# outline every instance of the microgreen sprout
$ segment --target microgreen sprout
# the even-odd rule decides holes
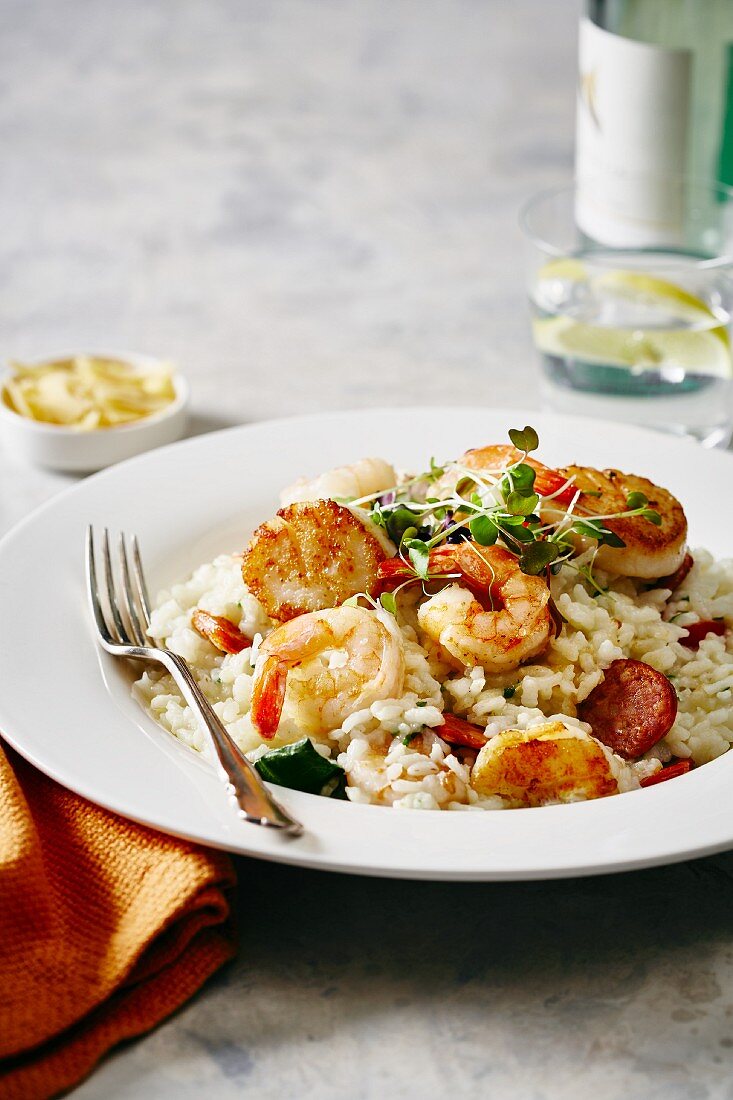
[[[578,501],[601,497],[601,491],[576,489],[574,475],[565,478],[527,456],[540,447],[537,431],[528,425],[509,430],[509,437],[519,453],[517,461],[498,465],[492,469],[475,469],[458,461],[440,464],[431,457],[429,469],[393,487],[349,502],[352,507],[368,507],[372,521],[383,529],[397,547],[405,568],[406,578],[382,606],[394,613],[396,593],[407,585],[449,578],[457,575],[446,571],[446,558],[431,566],[431,550],[467,538],[475,549],[500,543],[517,556],[521,570],[530,575],[555,574],[564,566],[571,564],[598,595],[606,591],[594,581],[592,564],[576,565],[573,560],[584,551],[577,546],[579,538],[600,547],[623,548],[626,542],[613,527],[613,520],[639,517],[659,526],[661,518],[643,493],[634,490],[627,494],[624,511],[602,515],[590,514]],[[542,510],[551,502],[552,512]]]
[[[386,591],[380,595],[379,600],[382,607],[392,615],[396,615],[397,608],[396,607],[396,599],[394,593]]]
[[[363,600],[372,609],[376,610],[380,607],[392,615],[396,615],[397,611],[396,597],[400,590],[405,584],[399,586],[394,592],[390,591],[384,591],[376,601],[369,593],[363,592],[358,593],[344,600],[342,606],[353,607],[358,607]]]
[[[525,426],[525,429],[510,429],[508,433],[511,441],[518,449],[527,453],[539,448],[539,439],[536,430],[530,426]]]
[[[342,606],[353,607],[359,607],[360,603],[362,600],[368,604],[371,608],[376,610],[381,605],[374,598],[365,592],[360,592],[344,600]]]

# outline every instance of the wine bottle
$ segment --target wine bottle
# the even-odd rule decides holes
[[[610,244],[622,243],[642,246],[674,243],[675,230],[680,230],[683,213],[679,180],[682,176],[733,184],[733,0],[586,0],[579,36],[579,72],[576,151],[576,170],[581,189],[577,210],[580,225],[591,236]]]

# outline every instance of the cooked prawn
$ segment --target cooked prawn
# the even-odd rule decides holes
[[[580,492],[574,511],[581,516],[606,516],[627,510],[626,499],[631,492],[641,492],[647,498],[649,507],[656,511],[662,519],[659,526],[640,516],[604,520],[604,524],[626,543],[622,549],[604,545],[598,549],[596,560],[598,567],[620,575],[645,579],[654,579],[672,574],[681,566],[686,554],[687,520],[680,502],[668,491],[646,478],[612,469],[599,470],[580,466],[567,466],[556,472],[566,479],[572,478],[576,489]],[[554,507],[549,503],[542,511],[543,518],[552,519]],[[574,536],[581,550],[596,544]]]
[[[367,457],[359,460],[353,464],[332,469],[311,480],[302,478],[281,492],[280,497],[281,505],[286,506],[292,503],[332,498],[343,499],[357,499],[390,489],[397,483],[397,476],[393,466],[383,459],[376,457]]]
[[[270,739],[277,733],[284,707],[296,725],[308,733],[322,733],[338,729],[351,713],[368,707],[377,700],[400,697],[403,691],[405,671],[404,641],[394,617],[386,612],[347,606],[305,614],[273,630],[260,646],[254,676],[250,718],[261,736]]]
[[[441,547],[431,554],[431,570],[438,569],[445,575],[457,572],[465,583],[452,583],[420,605],[417,614],[420,628],[464,668],[479,665],[489,671],[500,672],[515,669],[524,661],[539,654],[548,643],[553,626],[549,604],[550,592],[545,579],[522,573],[515,555],[500,547],[479,547],[470,541]]]
[[[479,471],[492,471],[499,477],[507,467],[517,464],[521,461],[531,467],[535,472],[534,488],[539,495],[545,497],[551,496],[560,503],[571,503],[576,491],[565,475],[544,465],[530,456],[526,456],[513,445],[491,445],[469,450],[458,460],[457,466]]]
[[[274,518],[262,524],[254,533],[242,557],[242,576],[249,590],[255,595],[271,618],[283,622],[302,614],[334,607],[360,592],[368,591],[375,583],[379,566],[395,548],[386,548],[383,538],[367,518],[332,500],[295,503],[280,510]]]
[[[191,618],[191,625],[198,633],[220,651],[229,654],[237,654],[252,644],[252,640],[243,634],[236,625],[227,618],[212,614],[202,609],[198,608],[193,611]]]

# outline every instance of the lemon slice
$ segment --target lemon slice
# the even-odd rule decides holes
[[[703,300],[676,284],[646,273],[624,270],[620,270],[606,273],[593,279],[593,287],[605,295],[611,294],[639,305],[661,306],[682,320],[687,320],[693,323],[703,322],[710,319],[717,320],[714,314]]]
[[[539,280],[552,279],[558,279],[575,282],[587,279],[587,271],[585,265],[578,259],[568,257],[550,261],[543,265],[538,272]]]
[[[733,375],[727,330],[722,326],[706,329],[634,330],[595,326],[575,321],[571,318],[561,316],[534,320],[533,327],[535,342],[540,351],[557,357],[581,359],[586,362],[627,368],[636,371],[675,367],[701,375],[729,378]]]

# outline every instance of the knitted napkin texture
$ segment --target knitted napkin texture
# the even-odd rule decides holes
[[[234,870],[228,856],[132,823],[68,791],[0,744],[0,1096],[5,1100],[43,1100],[70,1088],[88,1074],[103,1054],[120,1041],[145,1033],[183,1004],[236,949],[227,891],[234,883]]]

